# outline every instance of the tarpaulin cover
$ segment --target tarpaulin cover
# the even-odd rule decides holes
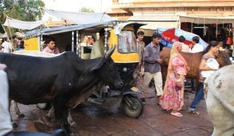
[[[101,22],[114,21],[110,16],[104,13],[92,13],[76,12],[59,11],[49,9],[45,9],[45,13],[46,12],[58,18],[65,20],[69,22],[71,22],[75,24],[86,24],[97,23]]]
[[[173,43],[177,41],[180,36],[184,36],[186,40],[185,39],[185,44],[190,45],[192,43],[192,39],[194,36],[198,36],[200,38],[199,43],[200,44],[204,46],[205,49],[208,45],[208,44],[197,35],[193,33],[188,32],[178,28],[169,28],[169,29],[164,28],[160,28],[156,30],[158,31],[157,32],[162,35],[161,40],[161,42],[163,45],[168,47],[171,48]]]
[[[26,30],[31,30],[35,28],[41,26],[39,25],[43,25],[46,21],[45,20],[33,21],[23,21],[7,17],[3,25],[6,26],[19,29]]]

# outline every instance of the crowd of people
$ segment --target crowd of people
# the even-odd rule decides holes
[[[152,40],[149,44],[144,47],[143,36],[144,38],[144,32],[140,31],[137,36],[137,42],[139,51],[140,61],[137,69],[138,73],[137,82],[137,86],[143,91],[140,97],[143,103],[146,103],[145,98],[145,91],[147,90],[152,79],[154,80],[156,96],[157,96],[157,100],[156,104],[162,107],[161,108],[166,110],[171,111],[171,115],[178,117],[182,117],[183,115],[180,111],[184,105],[184,83],[186,75],[190,69],[185,59],[181,54],[181,52],[186,52],[193,53],[202,52],[204,53],[199,67],[200,73],[199,87],[197,93],[194,98],[189,107],[188,112],[195,114],[200,114],[196,110],[197,105],[204,96],[205,81],[213,72],[219,68],[218,62],[214,59],[219,49],[219,42],[215,41],[210,41],[209,45],[205,49],[203,45],[199,44],[199,36],[193,36],[191,45],[187,45],[183,42],[186,40],[184,36],[180,36],[176,42],[174,42],[170,53],[170,58],[167,70],[167,75],[164,87],[163,84],[161,70],[162,58],[161,60],[159,55],[160,51],[160,45],[161,35],[155,32],[152,36]]]
[[[19,37],[14,36],[11,38],[12,37],[8,38],[6,37],[2,38],[0,45],[0,52],[8,53],[12,53],[11,52],[24,49],[24,41],[23,39]]]
[[[219,43],[216,41],[211,41],[205,49],[203,45],[199,44],[199,37],[196,36],[192,38],[192,45],[187,45],[184,43],[185,39],[183,36],[180,36],[177,42],[174,42],[170,53],[170,57],[167,71],[167,75],[164,87],[163,84],[161,69],[161,65],[163,61],[160,57],[160,45],[161,35],[155,32],[152,36],[152,41],[146,46],[143,40],[144,38],[144,32],[140,30],[137,34],[137,38],[136,40],[139,57],[139,63],[137,69],[137,79],[136,86],[142,90],[140,97],[143,103],[146,103],[145,97],[145,91],[147,90],[151,80],[154,80],[155,90],[157,98],[156,104],[160,106],[163,109],[167,110],[171,110],[171,115],[178,117],[182,117],[183,115],[180,111],[184,105],[184,83],[185,77],[187,73],[190,69],[185,59],[181,54],[181,52],[188,52],[193,53],[200,52],[204,52],[199,68],[200,70],[200,74],[199,87],[197,93],[194,98],[189,107],[188,111],[191,113],[199,114],[196,110],[197,105],[204,96],[204,91],[207,91],[205,81],[213,72],[219,68],[219,64],[215,59],[215,55],[219,49]],[[97,41],[93,40],[92,46],[91,59],[103,56],[104,54],[104,28],[99,33],[100,37]],[[45,47],[42,52],[57,54],[61,53],[56,46],[55,39],[50,37],[45,40]],[[7,39],[3,39],[0,47],[4,53],[11,53],[13,48],[11,43]],[[3,111],[8,111],[8,104],[2,98],[0,101],[0,109],[6,109]],[[1,78],[4,78],[4,81],[6,81],[6,74],[3,70],[7,67],[3,64],[0,64],[0,74],[2,74]],[[4,116],[4,118],[0,118],[2,125],[0,124],[2,126],[8,127],[11,124],[4,124],[4,120],[11,118]],[[6,128],[2,127],[4,128],[0,128],[0,132],[6,133],[12,130],[12,127]],[[7,82],[1,82],[1,84],[5,84],[7,87]],[[9,112],[0,114],[9,115]],[[8,88],[6,87],[6,92]],[[3,93],[7,95],[8,93]]]

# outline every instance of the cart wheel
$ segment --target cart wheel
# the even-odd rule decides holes
[[[44,110],[48,110],[52,107],[51,103],[38,103],[36,106],[40,109]]]
[[[143,110],[143,104],[141,100],[134,96],[130,95],[126,95],[125,97],[124,95],[124,98],[122,102],[123,102],[123,106],[122,104],[124,112],[127,116],[134,118],[137,118],[142,114]]]

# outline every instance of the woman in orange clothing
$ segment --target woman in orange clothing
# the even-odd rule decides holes
[[[175,42],[173,45],[170,55],[170,59],[168,67],[168,72],[166,82],[164,89],[164,92],[161,98],[160,99],[160,104],[163,109],[168,110],[172,110],[171,115],[178,117],[182,117],[183,115],[179,112],[184,104],[184,82],[185,76],[187,73],[187,63],[183,57],[180,53],[182,49],[182,43],[178,42]]]

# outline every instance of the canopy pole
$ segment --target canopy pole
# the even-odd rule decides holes
[[[10,24],[8,19],[7,21],[8,15],[7,17],[4,12],[3,14],[5,15],[3,16],[6,16],[6,19],[8,24],[7,28],[9,33],[8,39],[9,37],[10,41],[11,45],[12,43],[12,49],[15,50],[15,48],[13,44],[13,40],[12,37],[13,39],[11,30],[10,28],[9,25]],[[8,33],[7,34],[8,36]]]
[[[181,29],[181,27],[180,16],[178,14],[177,19],[177,28]]]
[[[72,39],[71,51],[74,52],[74,34],[75,36],[74,31],[72,31],[72,37],[71,41]]]
[[[203,38],[206,34],[206,30],[205,20],[205,18],[203,21]]]
[[[216,39],[218,36],[218,23],[216,21]]]
[[[76,52],[79,57],[81,57],[81,51],[80,47],[81,39],[81,33],[80,35],[78,29],[76,32],[77,42],[76,40],[77,43]]]
[[[191,23],[191,30],[189,31],[193,32],[193,23]]]
[[[45,43],[42,44],[43,39],[43,35],[41,34],[39,37],[40,41],[39,39],[39,50],[42,51],[43,51],[43,48]]]
[[[103,29],[105,30],[105,35],[104,33],[105,38],[104,47],[104,52],[106,53],[108,49],[108,44],[109,46],[108,39],[109,35],[108,34],[108,28]]]

